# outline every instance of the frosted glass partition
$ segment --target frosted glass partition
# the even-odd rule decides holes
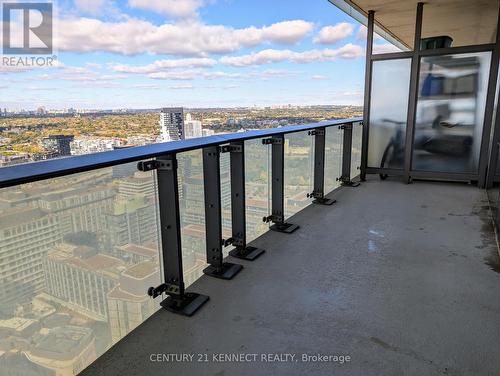
[[[408,103],[411,59],[395,59],[396,60],[373,61],[370,117],[369,124],[368,167],[381,168],[402,169],[404,165],[405,138]]]
[[[270,206],[271,180],[270,176],[271,172],[271,148],[263,144],[261,139],[249,140],[244,142],[245,152],[245,187],[246,219],[247,243],[269,230],[269,224],[263,223],[263,217],[270,215]]]
[[[177,154],[178,168],[179,203],[182,244],[183,268],[184,282],[186,287],[190,285],[203,274],[203,269],[207,266],[206,261],[206,241],[205,218],[203,167],[202,149]]]
[[[445,172],[470,173],[477,173],[479,160],[490,60],[490,52],[481,53],[424,57],[421,61],[419,88],[413,149],[413,170]]]
[[[324,184],[324,191],[326,195],[341,185],[339,179],[342,173],[342,162],[343,140],[343,131],[339,126],[326,127],[325,140],[325,161]]]
[[[162,283],[159,256],[157,193],[155,182],[155,172],[137,172],[136,162],[17,186],[0,190],[0,329],[2,341],[2,351],[9,352],[9,364],[3,364],[1,374],[15,374],[60,375],[76,375],[114,344],[139,325],[159,308],[159,300],[153,300],[146,294],[147,288]]]
[[[285,134],[284,157],[284,210],[286,219],[303,209],[311,203],[311,199],[307,197],[307,194],[312,192],[313,174],[312,176],[313,164],[314,137],[309,135],[307,131]]]
[[[361,159],[362,137],[363,127],[362,123],[354,123],[352,131],[352,138],[351,161],[351,165],[350,178],[352,179],[356,177],[360,174]]]

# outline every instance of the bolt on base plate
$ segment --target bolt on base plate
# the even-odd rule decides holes
[[[203,270],[204,274],[217,278],[228,280],[231,279],[243,269],[242,265],[224,262],[219,270],[215,266],[210,265]]]
[[[342,186],[355,187],[359,186],[360,184],[359,182],[349,181],[348,182],[344,182],[341,184]]]
[[[264,253],[265,253],[265,250],[258,248],[250,246],[245,247],[247,248],[236,248],[229,252],[229,255],[233,257],[245,260],[252,261],[256,259]]]
[[[181,298],[176,298],[169,296],[160,303],[161,306],[167,310],[174,313],[190,317],[202,306],[209,300],[209,296],[204,295],[195,293],[185,293]]]
[[[337,201],[335,199],[321,198],[317,198],[311,202],[314,204],[323,205],[331,205]]]
[[[277,232],[290,233],[291,233],[300,228],[300,226],[298,225],[293,224],[289,223],[276,223],[271,226],[270,225],[270,229]]]

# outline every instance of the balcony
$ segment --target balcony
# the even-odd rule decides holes
[[[364,117],[190,139],[0,168],[0,369],[8,375],[161,375],[167,372],[186,374],[331,374],[336,372],[355,375],[406,374],[429,375],[448,374],[493,375],[500,370],[498,330],[500,326],[500,300],[497,290],[500,268],[497,232],[499,202],[498,143],[500,139],[498,80],[500,39],[487,16],[484,30],[474,36],[448,28],[458,46],[438,46],[443,39],[423,38],[439,34],[435,15],[444,11],[430,0],[426,19],[423,3],[393,5],[331,0],[368,26]],[[404,50],[379,54],[373,49],[374,33],[385,36]],[[474,28],[474,16],[462,27],[469,31]],[[401,23],[391,28],[399,11]],[[415,29],[408,34],[409,22]]]
[[[489,214],[486,193],[470,185],[429,182],[417,182],[411,185],[371,178],[356,188],[343,188],[331,195],[338,200],[334,206],[309,206],[289,219],[302,227],[291,235],[268,232],[252,242],[254,246],[266,249],[266,254],[254,262],[241,262],[245,269],[230,282],[203,275],[189,289],[210,296],[210,301],[190,319],[160,310],[87,369],[82,375],[129,375],[138,374],[159,375],[169,372],[185,375],[212,374],[333,374],[375,375],[386,374],[467,374],[482,375],[495,374],[500,366],[497,350],[500,300],[497,293],[499,268],[496,243]],[[350,362],[266,362],[260,356],[275,353],[340,355],[352,357]],[[209,362],[184,362],[166,358],[163,354],[207,354]],[[221,360],[221,354],[258,354],[258,361],[239,362]],[[229,258],[232,263],[241,260]]]

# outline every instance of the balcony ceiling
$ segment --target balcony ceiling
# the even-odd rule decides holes
[[[447,35],[453,38],[453,46],[476,45],[476,44],[493,43],[495,40],[500,2],[499,0],[426,0],[424,7],[424,18],[422,32],[422,38],[436,36]],[[377,23],[405,45],[409,47],[413,46],[416,9],[419,0],[332,0],[332,3],[337,4],[343,2],[364,13],[372,10],[376,11],[375,18]]]

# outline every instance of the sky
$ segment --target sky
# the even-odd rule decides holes
[[[61,0],[54,3],[56,14],[54,18],[54,43],[57,60],[54,68],[13,68],[0,65],[0,107],[11,109],[34,109],[42,105],[49,109],[77,108],[98,109],[137,108],[154,108],[170,106],[199,107],[229,107],[248,106],[338,104],[362,105],[366,28],[325,0]],[[377,39],[375,48],[381,51],[392,50],[385,41]]]

